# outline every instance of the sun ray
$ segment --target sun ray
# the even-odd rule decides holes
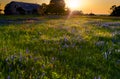
[[[76,9],[78,9],[80,5],[80,0],[67,0],[66,3],[69,8],[73,10]]]

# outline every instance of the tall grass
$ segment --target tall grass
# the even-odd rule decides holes
[[[120,46],[119,48],[120,40],[119,42],[120,37],[118,28],[114,29],[99,27],[91,24],[87,24],[91,21],[101,20],[104,21],[111,21],[111,19],[102,19],[102,18],[98,20],[98,18],[80,17],[72,17],[74,18],[66,19],[61,18],[57,19],[51,19],[41,18],[45,21],[40,23],[22,24],[17,24],[1,25],[0,28],[0,78],[3,79],[119,79],[120,71]],[[113,33],[118,32],[115,34]]]

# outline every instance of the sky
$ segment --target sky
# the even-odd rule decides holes
[[[77,9],[78,10],[82,10],[84,14],[85,13],[88,13],[92,12],[96,14],[109,14],[110,12],[110,7],[113,5],[120,5],[120,0],[79,0],[79,5]],[[40,4],[43,3],[47,3],[47,4],[51,1],[49,0],[15,0],[13,1],[18,1],[27,2]],[[0,8],[4,8],[5,5],[10,2],[14,0],[0,0],[1,5]],[[67,2],[67,0],[64,1]]]

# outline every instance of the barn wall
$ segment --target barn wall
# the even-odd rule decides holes
[[[42,13],[42,9],[39,9],[42,7],[36,8],[33,12],[33,8],[30,9],[32,10],[28,9],[24,9],[26,8],[22,6],[17,2],[18,3],[12,2],[6,5],[8,7],[6,8],[5,9],[5,14],[10,14],[14,15],[23,14],[41,14]],[[31,3],[31,5],[32,5],[32,4]]]

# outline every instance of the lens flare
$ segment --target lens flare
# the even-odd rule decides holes
[[[75,9],[79,8],[80,4],[80,0],[67,0],[66,3],[69,8],[74,10]]]

